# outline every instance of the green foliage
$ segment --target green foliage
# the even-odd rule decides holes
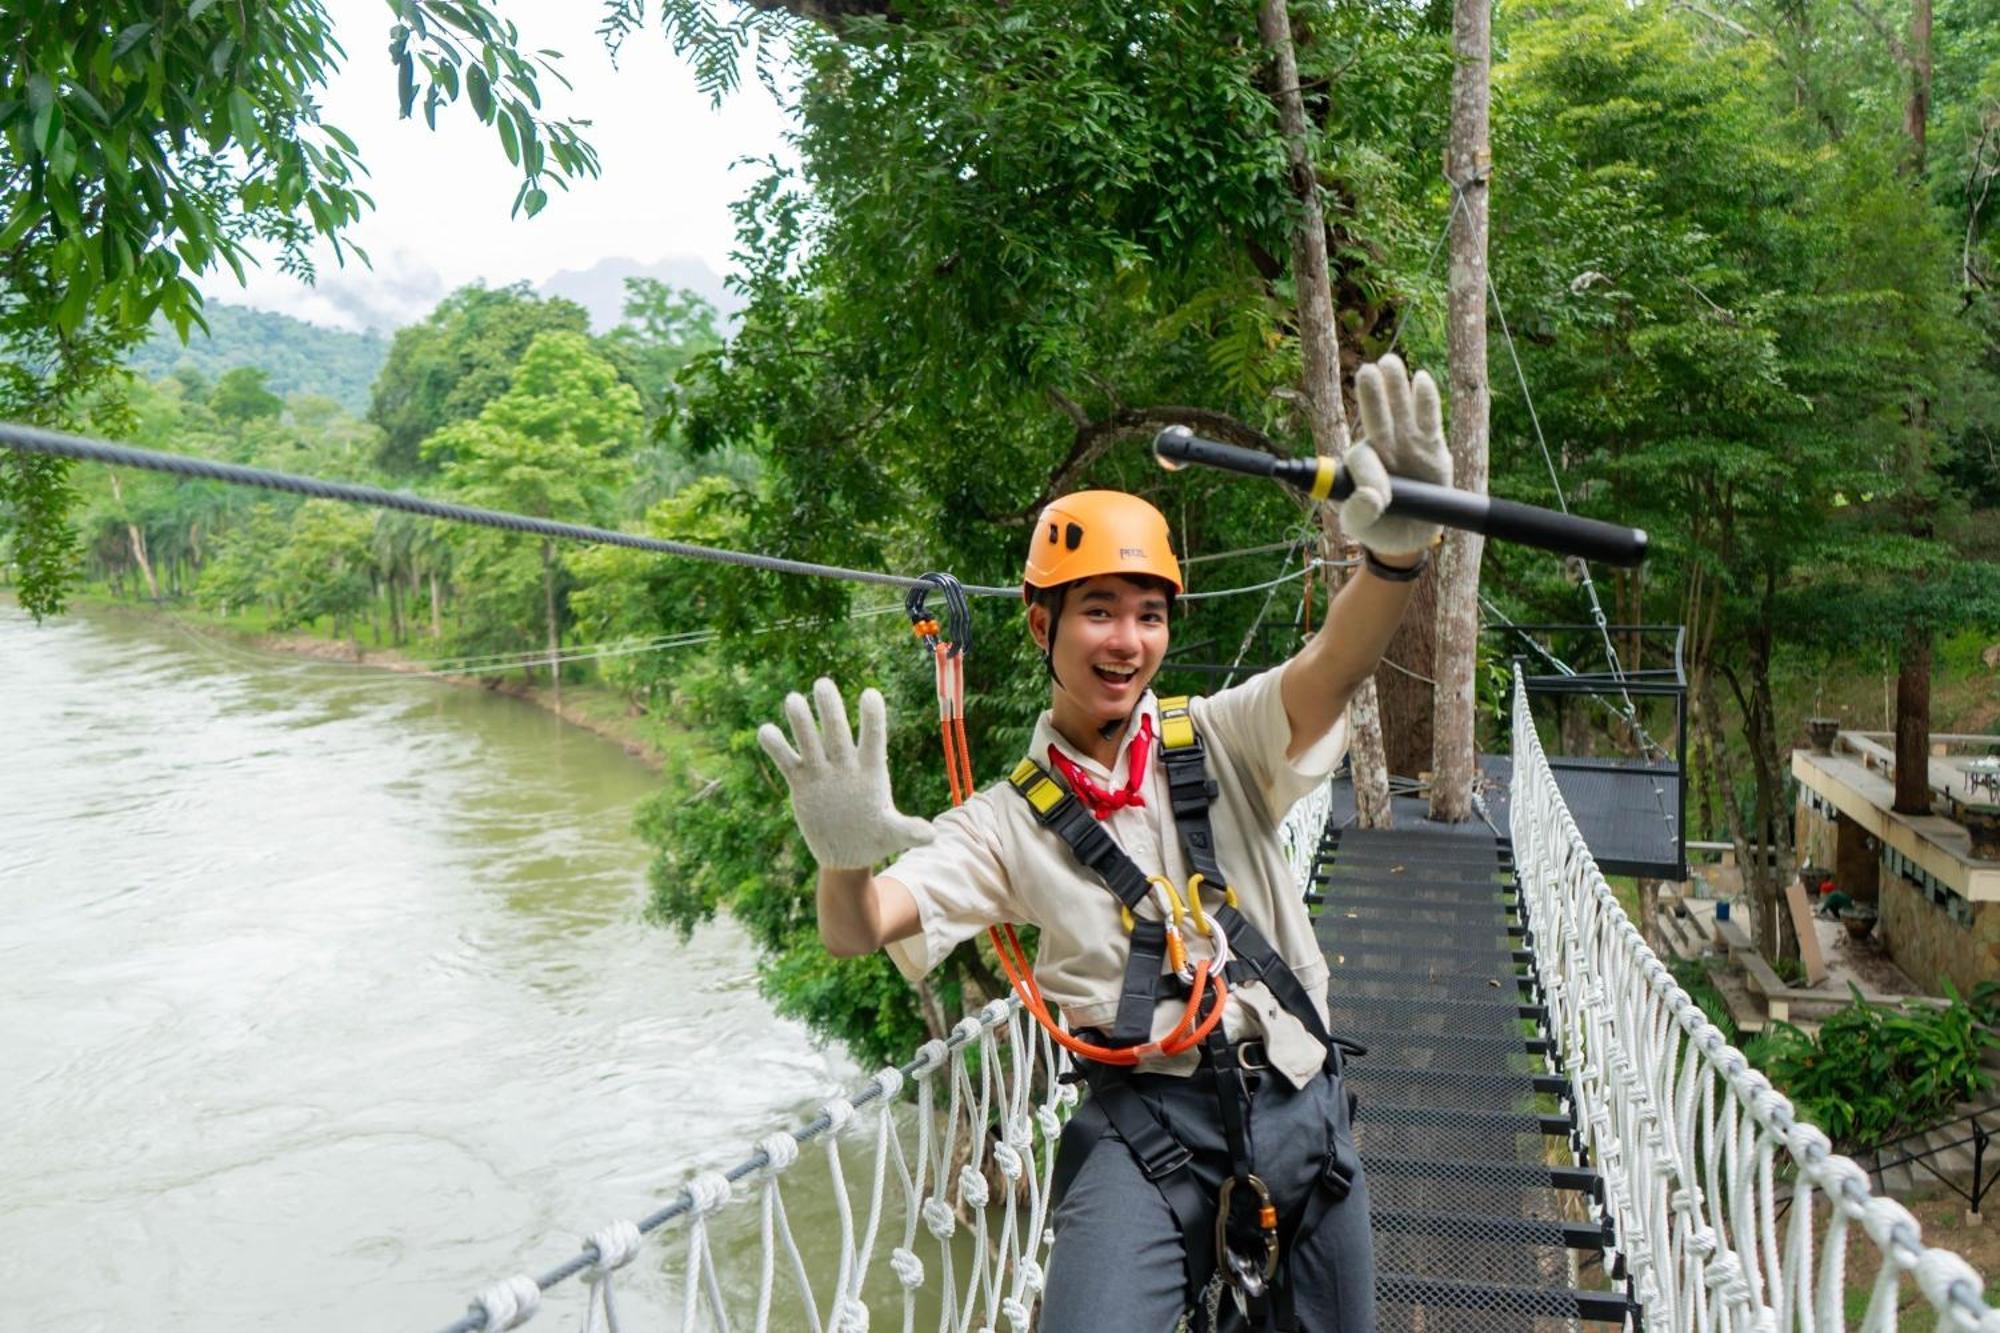
[[[260,368],[241,366],[224,372],[209,395],[208,406],[221,420],[241,426],[254,420],[278,417],[284,408],[282,400],[266,388],[268,373]]]
[[[233,367],[253,366],[267,372],[269,389],[281,398],[306,391],[336,400],[347,412],[359,416],[367,410],[370,389],[388,354],[389,341],[373,333],[355,334],[323,327],[283,315],[210,300],[202,310],[207,332],[194,331],[185,344],[161,321],[155,321],[146,339],[125,360],[126,367],[144,379],[159,379],[189,373],[211,382]]]
[[[559,331],[586,334],[589,316],[581,306],[560,298],[537,298],[525,281],[492,290],[476,283],[450,294],[422,322],[397,330],[381,373],[374,384],[368,418],[384,432],[378,462],[388,472],[401,476],[436,467],[447,455],[422,450],[426,441],[450,424],[478,416],[484,407],[508,388],[516,365],[541,333]]]
[[[274,595],[279,609],[274,628],[286,629],[329,616],[336,636],[348,631],[372,600],[370,542],[374,525],[369,514],[335,501],[309,499],[301,505],[287,526],[288,538],[273,565],[264,588]]]
[[[640,424],[638,395],[592,347],[585,334],[564,331],[540,333],[528,347],[505,392],[485,404],[476,418],[447,426],[422,444],[425,458],[445,461],[440,480],[455,496],[473,505],[577,522],[598,522],[612,512],[623,469],[613,455],[632,441]],[[517,536],[481,528],[461,535],[457,565],[464,586],[462,613],[469,641],[481,647],[516,647],[520,636],[540,625],[551,644],[560,637],[567,556],[550,541],[541,541],[538,561],[531,543]]]
[[[1747,1054],[1793,1102],[1800,1115],[1825,1130],[1839,1152],[1868,1148],[1947,1118],[1954,1106],[1981,1091],[1989,1081],[1979,1062],[1980,1053],[1994,1042],[1992,1036],[1977,1025],[1973,1011],[1947,984],[1948,1007],[1919,1006],[1906,1011],[1870,1004],[1853,987],[1854,1003],[1826,1020],[1814,1036],[1788,1023],[1776,1023],[1746,1049]]]
[[[347,234],[371,201],[357,184],[363,170],[355,142],[320,116],[320,95],[344,57],[319,0],[284,0],[256,5],[111,0],[87,5],[31,4],[0,8],[0,410],[10,420],[77,426],[158,313],[185,339],[203,317],[195,278],[225,266],[240,278],[253,244],[275,249],[282,270],[311,279],[311,243],[325,239],[341,263],[354,248]],[[523,56],[517,31],[478,0],[395,0],[391,55],[400,64],[404,114],[422,85],[427,118],[464,91],[524,174],[515,208],[539,209],[548,184],[596,172],[596,160],[570,123],[541,113],[538,78],[557,75],[549,52]],[[68,467],[0,459],[0,517],[26,606],[38,616],[59,608],[74,544],[65,527]]]
[[[560,53],[548,50],[523,52],[518,27],[481,0],[388,0],[398,22],[390,30],[389,56],[397,65],[400,115],[410,118],[421,94],[425,121],[434,130],[438,109],[464,98],[479,120],[493,129],[508,160],[523,172],[512,210],[532,217],[547,204],[549,184],[566,189],[574,180],[599,174],[596,153],[578,133],[588,122],[551,118],[543,110],[541,88],[544,79],[571,86],[559,70]]]

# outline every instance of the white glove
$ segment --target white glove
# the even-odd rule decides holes
[[[784,702],[796,751],[776,725],[762,724],[757,738],[790,785],[795,820],[818,864],[826,868],[867,868],[910,846],[931,842],[935,834],[928,820],[900,814],[895,808],[886,759],[886,710],[882,694],[870,687],[860,694],[860,742],[853,737],[840,691],[833,681],[821,676],[813,687],[820,722],[816,726],[803,696],[793,691]]]
[[[1355,480],[1355,491],[1338,506],[1343,532],[1380,556],[1409,556],[1431,548],[1442,531],[1437,524],[1382,515],[1390,496],[1392,476],[1450,486],[1453,474],[1451,456],[1442,430],[1439,394],[1429,373],[1419,370],[1412,381],[1399,357],[1389,354],[1373,365],[1363,365],[1357,374],[1356,385],[1364,439],[1349,450],[1343,463]]]

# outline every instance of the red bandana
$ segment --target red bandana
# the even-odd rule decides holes
[[[1049,759],[1070,790],[1098,821],[1103,821],[1111,812],[1128,807],[1144,807],[1145,801],[1140,791],[1145,778],[1153,734],[1150,713],[1141,717],[1139,728],[1130,745],[1128,777],[1124,790],[1109,791],[1102,787],[1080,766],[1072,761],[1054,744],[1049,745]]]

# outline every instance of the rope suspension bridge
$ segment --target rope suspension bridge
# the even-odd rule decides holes
[[[1335,1030],[1369,1048],[1349,1065],[1359,1148],[1371,1179],[1379,1326],[1394,1333],[1630,1327],[1693,1333],[1829,1333],[1849,1327],[1844,1272],[1858,1246],[1874,1250],[1879,1269],[1858,1327],[1865,1333],[1894,1331],[1906,1276],[1943,1327],[2000,1333],[1981,1278],[1958,1254],[1925,1244],[1918,1221],[1791,1107],[1705,1017],[1624,915],[1567,807],[1537,734],[1523,677],[1516,673],[1508,831],[1422,825],[1391,832],[1343,829],[1335,791],[1324,787],[1288,814],[1283,835],[1333,973],[1329,1006]],[[796,1129],[767,1136],[732,1170],[700,1173],[652,1217],[600,1226],[564,1264],[494,1281],[444,1333],[515,1328],[542,1312],[586,1331],[618,1327],[614,1275],[659,1236],[658,1262],[678,1273],[681,1328],[916,1329],[924,1293],[942,1331],[1028,1333],[1046,1260],[1048,1200],[1056,1139],[1074,1099],[1053,1045],[1012,998],[994,1002]],[[825,1152],[840,1220],[838,1237],[793,1235],[784,1218],[785,1175],[809,1146]],[[713,1217],[732,1206],[758,1210],[758,1253],[721,1256],[709,1240]],[[730,1269],[755,1278],[749,1309],[725,1299]],[[833,1285],[814,1292],[803,1255],[813,1251]],[[898,1114],[899,1095],[914,1089],[915,1120]]]
[[[1396,833],[1348,828],[1332,785],[1292,809],[1283,830],[1296,884],[1317,911],[1316,932],[1330,964],[1333,1030],[1369,1048],[1349,1066],[1360,1153],[1373,1181],[1379,1322],[1398,1333],[1631,1326],[1687,1333],[1828,1333],[1848,1327],[1845,1269],[1857,1245],[1875,1251],[1878,1273],[1859,1325],[1867,1333],[1895,1330],[1905,1276],[1946,1328],[2000,1333],[1982,1278],[1954,1253],[1926,1245],[1918,1221],[1898,1202],[1873,1195],[1866,1170],[1837,1153],[1705,1018],[1619,908],[1539,740],[1524,673],[1515,668],[1505,829],[1406,822]],[[547,1272],[499,1277],[443,1333],[517,1328],[544,1310],[585,1330],[620,1330],[619,1274],[644,1255],[679,1273],[680,1329],[795,1328],[853,1333],[879,1322],[961,1333],[1031,1330],[1047,1257],[1055,1143],[1077,1096],[1055,1043],[1010,999],[995,1001],[796,1127],[760,1138],[731,1170],[699,1172],[649,1217],[607,1222]],[[579,527],[2,425],[0,446],[271,488],[538,534],[918,590],[926,581]],[[787,1176],[808,1150],[824,1155],[838,1221],[836,1236],[796,1235],[785,1213]],[[756,1208],[756,1254],[719,1253],[713,1220],[726,1209]],[[1315,568],[1311,562],[1272,581],[1206,595],[1261,592]],[[964,594],[1018,597],[1018,588],[963,587]],[[1641,733],[1630,693],[1619,712]]]

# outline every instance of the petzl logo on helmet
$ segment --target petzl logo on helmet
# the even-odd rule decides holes
[[[1147,559],[1145,548],[1133,547],[1122,547],[1119,552],[1120,559]]]

